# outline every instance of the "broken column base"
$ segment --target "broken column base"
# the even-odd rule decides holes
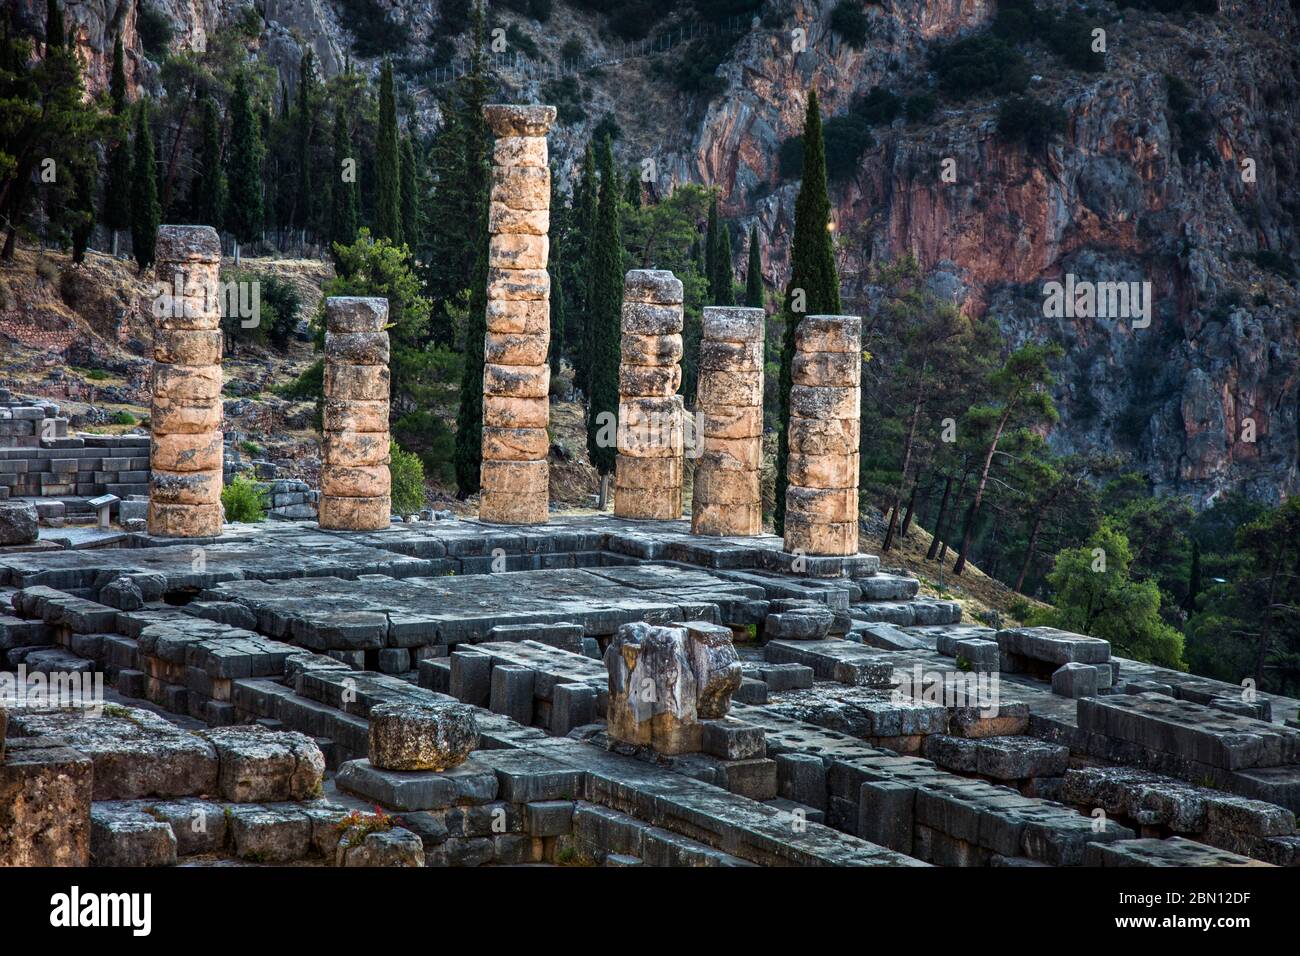
[[[520,492],[484,490],[481,495],[479,510],[479,520],[487,523],[500,524],[545,524],[549,518],[549,493],[545,491],[539,492]]]
[[[193,505],[160,503],[150,500],[148,508],[147,526],[151,534],[166,537],[184,537],[188,538],[217,537],[222,534],[224,511],[221,504]]]
[[[391,526],[391,500],[390,496],[370,497],[343,497],[321,496],[318,519],[321,529],[364,531],[382,530]]]

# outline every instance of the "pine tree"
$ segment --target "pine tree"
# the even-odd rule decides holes
[[[340,103],[336,107],[334,119],[332,168],[328,181],[330,185],[331,209],[329,225],[329,237],[331,244],[349,245],[355,240],[358,226],[358,199],[355,178],[356,163],[351,144],[348,117],[344,106]]]
[[[623,284],[622,243],[619,212],[618,178],[614,169],[611,142],[607,135],[601,145],[598,159],[601,178],[595,230],[589,319],[591,324],[590,389],[587,413],[587,443],[590,461],[601,476],[601,507],[607,501],[609,478],[615,469],[616,447],[612,442],[600,440],[610,416],[617,420],[619,396],[618,382],[621,342],[621,308]]]
[[[134,155],[131,232],[134,256],[142,271],[153,263],[158,229],[161,217],[161,209],[158,201],[155,148],[148,120],[148,105],[143,99],[138,105],[133,151]]]
[[[262,134],[262,121],[254,109],[244,72],[240,71],[236,76],[230,105],[231,119],[230,143],[226,153],[226,178],[228,193],[226,212],[226,225],[239,244],[251,242],[259,236],[263,227],[264,213],[262,186],[264,152]]]
[[[220,230],[223,223],[225,200],[225,179],[221,162],[222,140],[222,123],[219,106],[210,95],[204,97],[201,109],[199,142],[194,156],[195,172],[191,181],[189,205],[193,221],[198,224],[208,225]]]
[[[383,64],[380,79],[378,125],[376,133],[376,181],[377,191],[374,228],[376,238],[388,238],[397,243],[402,242],[400,163],[396,106],[391,62],[386,59]]]
[[[734,277],[732,263],[730,231],[723,223],[719,227],[717,248],[715,252],[715,275],[711,278],[714,289],[714,304],[720,306],[734,306],[735,300]]]
[[[412,138],[409,134],[402,138],[400,146],[400,184],[401,230],[404,241],[413,249],[419,244],[421,232],[419,217],[418,174],[415,150]]]
[[[707,305],[717,304],[718,290],[717,284],[720,231],[718,203],[716,191],[711,197],[703,246],[704,265],[703,274],[708,285]]]
[[[794,232],[791,250],[791,271],[783,305],[784,330],[779,383],[779,410],[774,523],[776,533],[783,534],[788,461],[789,405],[797,323],[805,314],[838,314],[841,309],[838,278],[829,228],[830,214],[823,135],[816,91],[809,94],[803,137],[803,176],[796,203]]]
[[[757,226],[753,225],[750,232],[749,241],[748,262],[746,276],[745,303],[746,307],[761,308],[765,307],[765,293],[763,281],[761,256]]]

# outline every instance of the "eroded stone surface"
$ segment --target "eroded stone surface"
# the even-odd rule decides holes
[[[480,739],[472,707],[450,703],[421,705],[404,703],[387,703],[370,710],[370,761],[376,767],[387,770],[446,770],[461,764],[478,745]]]

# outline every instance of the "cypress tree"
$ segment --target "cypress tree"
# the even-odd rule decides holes
[[[292,226],[305,230],[314,220],[313,212],[314,198],[312,178],[311,141],[314,111],[312,105],[312,90],[315,79],[314,57],[309,46],[301,56],[294,123],[294,141],[297,172],[295,195],[292,206]]]
[[[549,362],[552,380],[557,377],[561,370],[565,329],[565,315],[564,282],[552,280],[550,303],[550,325]],[[558,187],[559,177],[553,167],[551,174],[551,215],[549,227],[549,254],[552,272],[558,274],[563,265],[565,256],[565,227],[566,211]]]
[[[71,233],[73,262],[79,264],[83,262],[95,225],[94,204],[94,194],[96,186],[95,175],[96,169],[94,163],[87,163],[74,170],[75,180],[72,208],[73,222]]]
[[[464,362],[460,390],[455,441],[454,466],[458,494],[463,498],[480,490],[482,415],[483,410],[482,393],[485,356],[486,318],[486,290],[488,275],[486,225],[484,221],[484,240],[476,261],[476,280],[471,289],[465,337]]]
[[[107,158],[107,178],[104,195],[103,220],[112,235],[112,251],[116,254],[119,231],[131,228],[131,156],[129,147],[126,82],[121,35],[115,38],[110,86],[111,111],[116,123]]]
[[[1197,540],[1193,538],[1191,546],[1191,554],[1188,587],[1187,595],[1182,607],[1190,614],[1196,611],[1196,601],[1201,591],[1202,583],[1201,578],[1202,574],[1200,548]]]
[[[416,158],[412,138],[409,134],[402,138],[400,146],[400,186],[401,230],[404,241],[413,248],[418,244],[420,233]]]
[[[131,227],[134,256],[142,271],[153,263],[158,228],[161,217],[155,170],[155,150],[148,120],[147,104],[143,100],[138,104],[134,144],[134,165],[132,183],[132,218]]]
[[[788,435],[790,412],[789,404],[797,324],[804,314],[839,314],[840,307],[839,285],[829,228],[830,214],[823,135],[815,88],[809,95],[803,138],[803,176],[796,202],[794,231],[791,250],[791,271],[783,305],[784,330],[779,383],[779,406],[774,525],[777,534],[784,531],[785,497],[788,480]]]
[[[629,169],[625,190],[625,198],[628,205],[635,209],[642,207],[642,188],[640,179],[635,168]]]
[[[200,121],[200,140],[195,154],[196,170],[191,182],[190,199],[190,209],[194,222],[220,229],[222,225],[225,200],[225,182],[221,162],[222,138],[221,118],[218,105],[211,96],[204,96]]]
[[[398,244],[402,241],[400,167],[397,118],[391,61],[384,59],[380,80],[378,125],[376,133],[376,201],[374,230],[376,238],[387,238]]]
[[[614,168],[610,138],[606,136],[602,142],[599,155],[601,182],[594,235],[589,320],[591,324],[590,389],[587,413],[587,442],[589,457],[601,477],[601,507],[607,501],[609,478],[615,469],[616,447],[613,442],[600,440],[603,432],[607,439],[609,416],[617,420],[619,395],[618,386],[621,340],[621,309],[623,282],[622,243],[619,216],[618,178]]]
[[[730,230],[723,224],[719,224],[718,242],[715,254],[715,274],[712,281],[714,289],[714,304],[720,306],[733,306],[735,302],[734,280],[731,251]]]
[[[231,113],[230,145],[226,153],[226,178],[228,193],[226,212],[226,226],[240,244],[257,239],[262,229],[264,212],[262,188],[262,167],[264,154],[261,121],[254,111],[244,71],[236,74],[230,107]]]
[[[590,394],[589,372],[592,353],[591,327],[589,305],[598,199],[598,177],[593,144],[589,141],[585,149],[578,182],[575,193],[572,240],[568,245],[573,254],[571,294],[566,302],[575,327],[569,335],[573,343],[574,385],[586,395]]]
[[[765,307],[765,293],[762,275],[762,267],[757,226],[753,225],[749,237],[748,263],[746,276],[745,305],[749,307],[761,308]]]
[[[60,48],[66,41],[66,36],[62,11],[59,6],[57,0],[47,0],[46,40],[45,48],[47,58],[52,50]]]
[[[334,116],[332,170],[329,180],[330,184],[331,210],[329,226],[329,238],[332,244],[350,245],[355,239],[358,227],[358,201],[355,177],[356,164],[352,152],[347,113],[341,102],[336,108]],[[345,162],[352,161],[345,170]]]
[[[708,299],[706,304],[717,304],[718,290],[717,286],[719,241],[719,216],[717,195],[715,191],[711,196],[708,212],[707,225],[703,245],[703,274],[708,286]]]

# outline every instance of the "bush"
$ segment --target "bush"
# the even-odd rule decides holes
[[[221,491],[221,502],[225,510],[226,522],[236,522],[255,523],[265,520],[266,490],[257,483],[239,475]]]
[[[390,448],[391,502],[394,513],[404,515],[417,513],[425,506],[424,478],[424,467],[419,457],[413,453],[404,451],[396,441],[391,441]]]
[[[402,445],[418,457],[423,466],[423,473],[443,485],[451,485],[455,480],[454,462],[455,446],[455,434],[442,419],[428,411],[421,410],[406,414],[393,423],[392,433]]]
[[[1190,86],[1178,77],[1171,75],[1165,75],[1167,101],[1169,112],[1168,121],[1174,132],[1178,155],[1182,163],[1189,164],[1200,158],[1214,160],[1214,153],[1209,141],[1213,125],[1209,117],[1201,110],[1194,106],[1194,94]]]
[[[163,12],[148,3],[140,3],[137,21],[137,29],[145,52],[152,57],[165,56],[173,36],[173,30],[171,22]]]
[[[262,315],[261,323],[271,343],[282,350],[286,347],[298,324],[302,301],[298,290],[290,283],[272,274],[263,274],[258,277]]]
[[[888,124],[898,117],[903,110],[903,101],[898,95],[885,88],[877,86],[873,88],[859,100],[855,107],[854,112],[870,125],[883,125]]]
[[[1000,38],[985,34],[969,37],[937,50],[933,56],[931,65],[938,75],[940,90],[958,100],[982,93],[1005,94],[1022,92],[1027,86],[1030,72],[1024,57]]]
[[[860,116],[850,114],[829,119],[823,126],[823,134],[828,178],[832,181],[842,181],[852,176],[857,170],[859,160],[863,152],[875,144],[868,123]],[[784,179],[796,179],[802,177],[803,147],[803,135],[788,137],[781,145],[778,156],[780,176]]]
[[[1030,149],[1044,150],[1052,139],[1064,133],[1067,122],[1066,113],[1059,108],[1027,96],[1010,97],[1002,103],[999,111],[997,128],[1000,135],[1009,142],[1020,142]]]
[[[1281,253],[1270,250],[1259,250],[1253,254],[1252,258],[1257,265],[1264,269],[1272,271],[1281,276],[1288,279],[1296,278],[1297,270],[1295,262]]]
[[[904,112],[909,122],[920,123],[929,121],[938,108],[938,99],[931,93],[922,93],[908,97],[905,103]]]
[[[1078,14],[1066,14],[1054,20],[1046,30],[1045,38],[1049,47],[1069,65],[1077,69],[1093,72],[1102,72],[1105,67],[1105,54],[1092,50],[1094,24]]]
[[[389,20],[383,7],[375,0],[341,0],[340,18],[344,27],[354,35],[353,50],[359,55],[365,57],[377,57],[402,52],[408,43],[409,29]],[[443,11],[444,22],[448,14]]]
[[[831,29],[842,37],[851,48],[861,49],[865,46],[869,35],[869,22],[860,0],[840,0],[833,10],[829,21]]]
[[[133,426],[137,424],[137,420],[131,413],[124,410],[120,410],[114,414],[110,420],[112,424],[118,425]]]

